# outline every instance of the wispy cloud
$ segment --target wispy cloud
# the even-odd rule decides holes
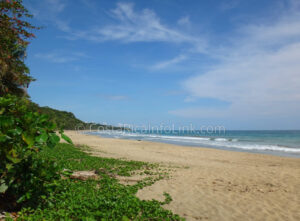
[[[165,61],[157,63],[158,64],[153,65],[152,69],[156,70],[161,69],[163,69],[176,64],[181,62],[187,59],[187,56],[185,55],[180,55],[170,60]]]
[[[133,3],[117,3],[116,7],[107,13],[110,17],[110,21],[105,25],[101,25],[94,24],[94,27],[84,30],[75,29],[70,26],[70,20],[61,18],[62,13],[65,9],[67,5],[67,0],[42,0],[39,4],[28,6],[34,11],[37,18],[43,21],[51,22],[59,30],[66,33],[65,38],[71,40],[87,40],[95,42],[116,41],[124,43],[147,42],[160,42],[171,43],[179,45],[186,45],[194,50],[201,53],[207,53],[207,43],[205,38],[190,35],[182,26],[186,27],[190,25],[189,15],[179,18],[178,23],[180,27],[172,28],[167,25],[162,23],[158,15],[152,9],[135,10]],[[156,70],[166,68],[178,63],[186,59],[186,55],[179,55],[174,58],[167,61],[162,61],[152,66],[151,69]],[[90,8],[93,7],[93,2],[89,0],[80,0],[84,5]],[[62,60],[72,60],[72,58],[67,58]]]
[[[125,43],[138,42],[157,42],[180,43],[184,43],[197,44],[199,48],[206,46],[202,38],[196,38],[178,30],[170,28],[166,25],[162,24],[159,18],[154,11],[148,9],[144,9],[141,11],[134,11],[134,5],[130,3],[118,3],[115,9],[111,10],[110,14],[113,20],[112,24],[107,25],[103,27],[94,28],[93,30],[74,32],[70,38],[73,39],[78,39],[83,38],[89,40],[102,42],[105,41],[120,41]]]
[[[217,48],[213,49],[220,61],[219,65],[214,67],[209,71],[194,76],[189,78],[183,82],[183,86],[187,92],[189,97],[198,98],[210,98],[224,100],[232,104],[227,109],[216,109],[208,111],[199,107],[176,110],[170,112],[180,116],[203,117],[212,115],[222,117],[246,117],[257,116],[272,117],[299,116],[300,110],[300,13],[299,8],[292,7],[279,16],[278,20],[272,22],[247,25],[240,29],[238,33],[232,37],[233,45],[221,50]]]
[[[36,1],[33,5],[33,3],[28,2],[26,6],[33,12],[35,18],[45,22],[49,22],[53,25],[58,29],[64,32],[69,32],[71,31],[70,22],[68,19],[64,19],[60,18],[60,14],[64,11],[67,6],[67,1],[65,0],[43,0],[39,1]]]
[[[169,27],[161,22],[160,19],[155,12],[149,9],[144,9],[140,11],[136,11],[133,3],[117,3],[116,8],[110,11],[109,14],[112,20],[110,24],[88,30],[82,31],[75,30],[68,32],[68,36],[65,38],[72,40],[84,39],[96,42],[117,41],[124,43],[145,42],[163,42],[177,44],[185,44],[197,51],[197,53],[207,53],[206,45],[207,47],[206,39],[201,37],[195,37],[186,33],[186,31]],[[187,55],[179,55],[174,58],[166,61],[161,61],[154,65],[149,69],[157,70],[169,67],[187,59]],[[190,24],[189,17],[186,16],[179,19],[178,24],[186,26]]]
[[[34,55],[37,58],[45,60],[49,62],[56,63],[65,63],[75,61],[86,57],[88,56],[83,53],[79,52],[72,52],[68,53],[59,51],[52,51],[54,52],[42,53],[38,53]]]
[[[112,16],[120,23],[115,25],[109,25],[105,27],[98,29],[97,32],[100,40],[120,40],[126,42],[145,42],[160,41],[181,43],[182,42],[193,42],[197,40],[192,37],[187,35],[176,30],[169,28],[161,23],[159,18],[157,16],[153,11],[149,9],[145,9],[140,12],[134,11],[133,4],[123,3],[118,3],[116,9],[112,10]]]

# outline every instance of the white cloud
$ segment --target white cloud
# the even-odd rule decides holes
[[[75,32],[68,38],[73,39],[78,39],[83,38],[89,40],[102,42],[112,40],[120,41],[125,43],[138,42],[158,42],[181,43],[187,43],[195,45],[199,48],[204,50],[205,46],[205,42],[200,38],[196,38],[178,30],[170,28],[163,24],[161,22],[159,18],[155,13],[155,12],[149,9],[144,9],[141,11],[134,11],[134,5],[129,3],[118,3],[116,8],[110,12],[111,16],[114,20],[112,24],[102,27],[95,28],[92,30],[85,31]]]
[[[187,56],[185,55],[180,55],[170,60],[165,61],[157,63],[158,64],[153,65],[152,69],[153,69],[157,70],[166,68],[173,65],[181,62],[187,59]]]
[[[273,22],[248,25],[240,29],[240,32],[235,36],[231,36],[234,43],[232,46],[221,50],[212,47],[212,50],[216,57],[220,59],[220,64],[214,67],[209,71],[199,74],[189,78],[183,82],[183,86],[188,93],[188,97],[199,98],[211,98],[226,101],[231,104],[225,109],[221,109],[217,108],[208,110],[198,107],[170,111],[170,113],[180,116],[191,117],[208,117],[213,116],[226,118],[231,117],[235,118],[242,117],[274,117],[295,117],[299,118],[300,114],[300,15],[299,10],[291,9],[283,15],[278,15],[279,19]]]
[[[158,41],[162,41],[179,43],[186,42],[193,42],[197,40],[194,38],[178,31],[167,27],[160,22],[160,20],[155,13],[151,10],[145,9],[140,12],[134,11],[133,4],[123,3],[118,3],[117,8],[112,11],[112,15],[120,23],[115,25],[111,25],[98,29],[98,33],[101,40],[120,40],[126,42],[137,42],[141,41],[145,42]]]

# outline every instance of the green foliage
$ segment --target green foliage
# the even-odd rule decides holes
[[[30,110],[35,111],[48,115],[50,120],[56,124],[58,128],[62,128],[66,130],[91,130],[89,129],[96,130],[98,129],[103,130],[107,129],[114,130],[120,130],[124,128],[107,125],[98,124],[90,123],[86,123],[82,121],[75,117],[73,113],[70,112],[57,110],[49,107],[42,107],[32,102],[30,104]]]
[[[29,44],[29,39],[35,37],[30,31],[37,28],[33,26],[27,21],[31,16],[26,9],[22,4],[22,0],[1,0],[0,3],[0,73],[0,96],[9,93],[17,95],[23,95],[24,91],[21,87],[26,87],[33,79],[29,74],[29,68],[25,65],[24,60],[27,45]]]
[[[4,97],[0,97],[0,170],[0,199],[10,201],[11,207],[15,207],[20,204],[29,202],[33,203],[38,200],[40,196],[47,192],[53,185],[54,181],[58,179],[57,166],[54,162],[47,159],[42,159],[37,157],[38,152],[46,145],[49,147],[53,147],[61,140],[55,131],[56,127],[55,124],[49,121],[47,116],[36,112],[28,111],[28,105],[29,101],[25,98],[19,98],[15,96],[8,95]]]
[[[168,193],[164,194],[166,198],[164,202],[154,200],[148,201],[139,199],[136,195],[137,190],[151,184],[155,181],[148,179],[133,185],[123,185],[118,182],[114,175],[119,174],[127,176],[137,171],[146,170],[157,167],[157,165],[135,161],[127,161],[116,159],[91,156],[83,152],[69,144],[60,144],[53,148],[46,148],[39,152],[39,157],[43,159],[47,158],[56,159],[58,167],[71,170],[96,170],[100,176],[100,180],[89,180],[85,181],[69,179],[60,180],[56,190],[41,204],[34,210],[29,207],[24,207],[20,213],[20,219],[31,220],[132,220],[184,220],[161,206],[170,203],[172,199]]]
[[[30,108],[33,111],[41,112],[40,113],[48,115],[50,120],[57,125],[58,128],[61,128],[73,130],[77,128],[76,127],[80,126],[84,124],[84,122],[76,118],[73,113],[65,111],[61,111],[53,109],[49,107],[41,107],[36,104],[32,102],[31,101]]]
[[[140,170],[147,168],[153,168],[156,166],[154,165],[143,162],[137,161],[123,161],[118,159],[110,158],[102,158],[94,156],[91,156],[84,152],[79,149],[75,148],[71,145],[63,144],[59,144],[56,148],[52,149],[53,148],[46,148],[38,154],[44,159],[51,159],[55,161],[61,169],[78,170],[96,170],[100,169],[110,173],[125,176],[130,176],[132,171]]]

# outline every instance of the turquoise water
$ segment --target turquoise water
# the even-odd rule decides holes
[[[98,135],[105,137],[112,137],[126,139],[145,140],[149,141],[160,142],[198,147],[206,147],[236,151],[250,152],[270,154],[300,158],[300,130],[274,131],[253,131],[255,130],[247,131],[223,131],[212,133],[201,131],[184,131],[174,130],[172,131],[132,131],[128,132],[120,131],[106,131],[90,132],[91,134]]]

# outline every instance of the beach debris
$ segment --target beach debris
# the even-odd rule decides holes
[[[138,179],[133,177],[124,177],[118,176],[117,178],[121,184],[133,184],[131,185],[138,183],[140,181],[142,181],[142,179]]]
[[[275,187],[275,185],[271,183],[265,183],[265,185],[271,187]]]
[[[17,220],[18,216],[19,215],[15,212],[10,212],[0,211],[0,220]]]
[[[0,215],[0,220],[5,220],[6,217],[5,212],[1,212]]]
[[[145,179],[150,177],[154,177],[155,176],[150,176],[146,174],[141,174],[143,175],[137,174],[133,174],[135,175],[127,176],[116,176],[116,178],[121,184],[128,185],[133,185]]]
[[[73,179],[86,180],[91,179],[98,179],[98,176],[95,171],[74,171],[70,176],[71,179]]]
[[[269,164],[268,166],[272,167],[279,166],[281,165],[279,164]]]

